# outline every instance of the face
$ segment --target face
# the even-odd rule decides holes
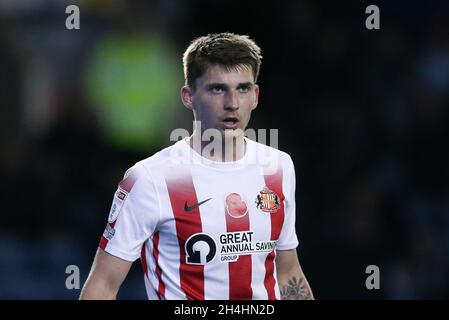
[[[181,94],[184,105],[189,109],[193,110],[196,121],[201,121],[201,126],[202,130],[213,128],[217,129],[223,132],[233,131],[237,129],[244,131],[249,121],[251,115],[251,111],[255,109],[258,102],[259,88],[254,82],[253,74],[250,67],[242,66],[228,70],[221,66],[217,65],[211,65],[202,76],[196,79],[196,86],[195,90],[185,86],[181,89]]]

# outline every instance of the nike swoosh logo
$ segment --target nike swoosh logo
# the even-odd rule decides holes
[[[187,201],[185,202],[184,209],[187,212],[189,212],[199,207],[199,206],[212,199],[213,198],[208,198],[210,199],[207,199],[191,206],[188,206]]]

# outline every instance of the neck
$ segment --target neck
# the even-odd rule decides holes
[[[244,139],[244,135],[233,135],[232,132],[226,132],[207,141],[203,141],[202,137],[204,132],[200,134],[199,130],[195,130],[191,137],[188,138],[188,142],[191,147],[204,158],[218,162],[232,162],[240,160],[244,157],[246,150],[246,143]]]

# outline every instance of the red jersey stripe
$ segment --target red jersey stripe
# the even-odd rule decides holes
[[[103,250],[105,250],[106,246],[108,242],[108,240],[102,235],[100,240],[99,247]]]
[[[175,220],[177,237],[178,239],[180,254],[180,282],[181,288],[185,293],[187,299],[191,300],[195,299],[200,300],[204,300],[204,266],[197,264],[186,264],[186,256],[185,245],[188,238],[197,233],[202,233],[202,225],[199,208],[194,206],[198,201],[195,190],[190,171],[177,167],[179,168],[171,168],[170,172],[166,172],[165,178],[171,205]],[[186,204],[194,208],[187,211],[184,208]]]
[[[229,273],[229,300],[248,300],[252,299],[253,293],[251,285],[252,275],[252,261],[251,254],[244,255],[240,255],[237,261],[228,263]],[[231,216],[229,213],[230,208],[225,208],[226,221],[227,227],[227,232],[250,231],[250,221],[248,212],[243,216],[237,215]],[[235,203],[235,207],[246,207],[246,202],[244,206],[240,195],[233,194],[228,196],[229,197],[233,196],[234,198],[232,201],[240,203]],[[233,204],[229,203],[230,207]]]
[[[282,186],[282,169],[278,169],[276,173],[272,175],[265,175],[265,183],[268,189],[269,189],[279,196],[279,203],[280,207],[277,211],[269,213],[271,221],[271,240],[278,240],[280,233],[284,220],[284,196]],[[267,291],[269,300],[276,300],[275,289],[274,267],[275,251],[271,251],[268,255],[265,261],[265,270],[266,270],[264,282],[265,287]]]
[[[142,246],[141,253],[141,260],[143,271],[146,277],[147,275],[148,277],[147,266],[146,259],[146,255],[145,246],[146,248],[145,242]]]
[[[103,234],[101,237],[100,241],[99,246],[102,250],[106,250],[105,249],[109,241]],[[110,227],[108,228],[114,229],[115,223],[116,225],[116,220],[111,223],[108,223],[107,228]]]
[[[155,267],[156,274],[158,278],[158,283],[159,283],[157,292],[159,299],[164,299],[165,297],[165,286],[162,279],[162,271],[160,267],[158,262],[159,254],[159,231],[158,231],[154,233],[153,238],[153,254],[155,261],[156,266]]]
[[[135,178],[133,173],[131,172],[128,176],[119,182],[118,186],[123,190],[129,193],[131,190],[135,182]]]

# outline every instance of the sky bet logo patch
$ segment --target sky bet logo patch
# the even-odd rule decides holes
[[[123,206],[125,200],[126,200],[128,193],[119,187],[116,192],[114,196],[113,202],[111,208],[108,219],[109,224],[110,223],[114,222],[117,218]]]

